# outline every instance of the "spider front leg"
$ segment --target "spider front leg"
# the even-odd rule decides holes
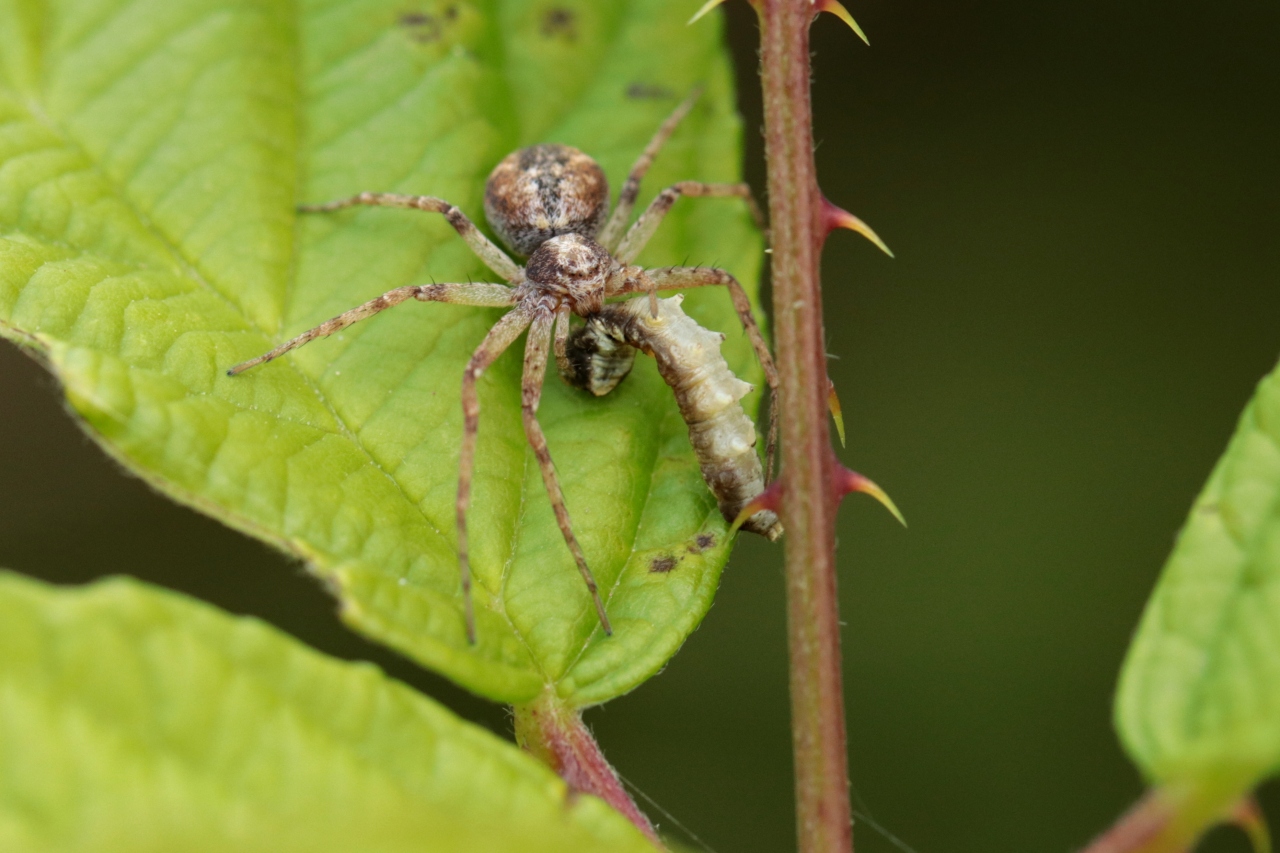
[[[412,298],[422,301],[433,301],[481,307],[507,307],[515,303],[515,291],[503,285],[483,283],[449,283],[443,284],[406,286],[391,290],[355,308],[349,310],[299,335],[264,354],[231,367],[226,374],[233,376],[279,357],[318,338],[326,337]]]
[[[570,321],[572,314],[571,308],[567,303],[557,309],[554,336],[554,352],[559,372],[563,376],[572,375],[573,367],[569,359],[567,346],[570,333]]]
[[[509,282],[518,283],[523,280],[523,271],[503,250],[487,238],[459,208],[441,199],[428,196],[416,196],[391,193],[365,192],[353,196],[321,204],[298,206],[299,212],[332,212],[359,205],[395,207],[412,209],[443,214],[476,255],[491,269]]]
[[[549,352],[552,344],[553,323],[558,324],[557,315],[548,311],[534,315],[526,346],[522,387],[522,415],[527,438],[535,453],[543,480],[559,527],[591,596],[601,625],[606,635],[612,635],[612,629],[599,593],[597,584],[588,566],[583,552],[573,532],[568,511],[544,435],[536,416],[541,396]],[[557,334],[557,350],[561,349]]]
[[[749,186],[745,183],[725,184],[685,181],[673,185],[664,190],[656,197],[623,238],[613,255],[621,264],[630,264],[639,254],[676,201],[682,196],[699,197],[737,197],[743,199],[758,227],[767,234],[762,213]]]
[[[458,553],[467,637],[472,646],[477,642],[472,591],[472,578],[470,570],[466,516],[470,501],[480,406],[475,383],[484,372],[518,337],[533,319],[527,311],[517,308],[502,317],[491,329],[471,358],[463,374],[461,398],[464,416],[464,425],[460,455],[456,513],[458,536]]]
[[[680,290],[708,286],[722,286],[726,287],[764,373],[771,392],[770,407],[770,419],[766,449],[765,481],[771,481],[775,450],[777,445],[779,408],[778,401],[779,375],[766,342],[757,323],[747,294],[735,277],[722,269],[695,267],[669,267],[645,271],[645,277],[625,285],[618,293],[649,293],[651,300],[658,291]]]
[[[702,91],[700,86],[686,98],[661,125],[633,166],[619,194],[617,205],[599,236],[598,241],[612,253],[627,224],[639,193],[640,184],[657,154],[692,108]]]

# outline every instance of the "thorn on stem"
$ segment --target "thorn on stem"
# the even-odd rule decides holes
[[[687,25],[691,25],[707,14],[716,7],[726,1],[724,0],[709,0],[688,20]],[[747,0],[752,7],[759,11],[758,0]]]
[[[859,492],[869,495],[877,500],[905,527],[907,526],[905,519],[890,497],[875,483],[868,478],[835,462],[833,467],[832,480],[832,499],[838,502],[846,495],[852,492]]]
[[[726,0],[709,0],[688,20],[687,25],[691,25],[704,16],[717,6]]]
[[[894,254],[874,231],[865,223],[857,217],[830,202],[824,195],[821,202],[822,206],[822,216],[824,228],[823,239],[835,229],[842,228],[861,234],[893,259]]]
[[[834,15],[848,25],[863,42],[869,46],[869,40],[863,31],[845,7],[837,0],[813,0],[813,6],[817,12],[828,12]]]
[[[735,534],[743,524],[758,512],[766,510],[778,511],[781,505],[784,489],[783,480],[780,476],[771,483],[758,495],[744,506],[734,520],[730,528],[730,535]]]
[[[842,448],[846,446],[846,437],[841,405],[833,381],[828,376],[828,407],[836,428]]]
[[[860,492],[876,499],[906,528],[907,524],[904,517],[888,494],[872,480],[845,467],[835,459],[833,453],[831,461],[831,480],[829,484],[829,498],[833,504],[839,504],[845,496],[853,492]],[[730,534],[735,533],[750,517],[763,510],[770,510],[780,514],[785,492],[785,475],[777,478],[758,495],[743,507],[731,525]],[[1255,853],[1271,853],[1259,850]]]

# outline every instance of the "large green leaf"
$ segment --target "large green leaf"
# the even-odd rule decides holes
[[[440,217],[394,209],[298,217],[293,206],[371,189],[441,195],[480,219],[483,179],[508,151],[539,140],[572,143],[599,158],[615,187],[658,123],[695,84],[706,84],[702,101],[657,161],[644,197],[677,179],[736,179],[740,146],[729,69],[715,26],[686,27],[690,0],[507,0],[480,3],[448,0],[0,0],[0,333],[38,349],[64,383],[68,399],[108,450],[168,494],[306,559],[340,598],[348,623],[486,696],[517,703],[552,685],[570,705],[603,701],[633,687],[664,664],[707,610],[731,542],[698,470],[668,390],[646,362],[608,399],[594,399],[549,376],[541,416],[585,553],[605,592],[616,635],[605,639],[559,532],[522,431],[518,406],[519,352],[503,357],[483,380],[479,459],[471,520],[481,642],[468,647],[461,615],[453,512],[461,418],[458,396],[463,364],[500,312],[435,304],[408,304],[237,378],[224,369],[389,288],[432,281],[493,279]],[[647,263],[720,263],[754,286],[761,243],[737,201],[681,201],[643,258]],[[705,325],[731,333],[725,354],[738,372],[757,377],[726,294],[693,291],[685,305]]]
[[[1182,792],[1185,808],[1202,811],[1207,821],[1280,765],[1280,368],[1263,381],[1242,416],[1237,431],[1194,506],[1149,603],[1123,669],[1116,705],[1116,725],[1129,753],[1154,783]]]
[[[631,824],[596,798],[571,796],[561,781],[532,758],[365,664],[351,664],[324,657],[256,619],[232,617],[210,606],[127,579],[111,579],[81,589],[60,589],[0,571],[0,808],[0,850],[30,853],[41,851],[185,851],[308,851],[640,851],[653,849]]]

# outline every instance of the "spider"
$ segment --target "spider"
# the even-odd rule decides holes
[[[464,418],[456,506],[459,563],[467,638],[474,645],[476,636],[467,530],[479,413],[476,380],[527,329],[522,383],[522,418],[527,440],[534,451],[559,528],[588,589],[605,635],[613,632],[595,580],[572,529],[570,516],[537,414],[548,357],[553,349],[561,373],[572,372],[566,349],[572,315],[587,318],[601,311],[607,298],[648,293],[652,315],[658,317],[658,291],[725,285],[772,387],[776,389],[776,370],[740,283],[724,270],[678,266],[647,270],[632,263],[679,197],[740,197],[763,229],[762,215],[747,184],[682,181],[663,190],[628,228],[641,182],[656,156],[700,94],[696,90],[663,122],[631,168],[610,216],[608,180],[600,166],[582,151],[562,144],[540,144],[515,151],[497,164],[486,181],[484,212],[493,230],[514,253],[528,258],[523,267],[484,235],[460,209],[437,197],[368,192],[325,203],[299,206],[301,213],[333,212],[360,205],[399,207],[442,214],[478,257],[506,282],[414,285],[395,288],[226,371],[233,376],[411,299],[474,306],[511,308],[486,334],[463,372],[461,395]],[[770,457],[777,427],[770,426]]]

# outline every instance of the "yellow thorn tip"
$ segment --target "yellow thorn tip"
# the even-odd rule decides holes
[[[758,509],[752,504],[755,502],[746,504],[735,518],[730,527],[729,534],[731,536],[735,535],[741,527]]]
[[[688,20],[687,25],[691,25],[707,14],[716,7],[726,0],[709,0]]]
[[[894,254],[873,229],[860,219],[846,211],[837,209],[833,219],[831,220],[836,227],[844,228],[860,234],[869,240],[889,257],[894,258]]]
[[[890,497],[876,483],[862,476],[859,483],[855,486],[855,490],[871,496],[881,503],[905,528],[907,524],[904,517]]]
[[[829,379],[828,407],[836,428],[842,448],[846,446],[846,437],[841,405],[834,386]]]
[[[816,0],[814,5],[818,10],[831,13],[847,24],[864,43],[869,47],[869,41],[866,35],[846,8],[837,0]]]

